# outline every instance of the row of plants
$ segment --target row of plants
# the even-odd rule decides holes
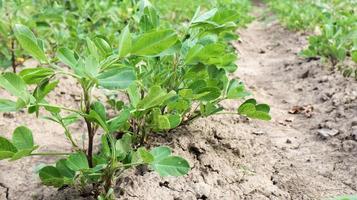
[[[172,26],[184,21],[189,22],[197,7],[202,6],[201,10],[205,11],[215,8],[228,8],[237,12],[240,16],[237,25],[243,25],[250,21],[251,17],[247,14],[250,8],[250,0],[206,0],[192,1],[186,0],[178,1],[166,1],[158,0],[152,1],[157,10],[148,9],[144,10],[142,8],[152,4],[148,1],[136,0],[114,0],[98,1],[92,0],[88,1],[80,0],[71,1],[67,0],[56,0],[52,1],[42,0],[31,1],[23,0],[13,0],[11,1],[1,1],[0,6],[0,68],[5,69],[11,67],[14,72],[16,72],[16,67],[22,64],[27,57],[20,45],[18,45],[15,37],[13,28],[15,24],[24,24],[41,36],[40,41],[46,48],[46,53],[53,55],[57,51],[59,47],[65,47],[79,51],[83,51],[85,47],[87,37],[104,36],[110,42],[114,43],[118,36],[118,30],[122,30],[127,24],[132,24],[131,28],[137,31],[145,31],[146,19],[141,17],[144,13],[150,17],[156,17],[150,12],[159,12],[164,19],[173,23],[166,23],[166,26]],[[46,40],[41,40],[42,38],[46,38]]]
[[[15,129],[11,140],[0,135],[0,160],[7,159],[12,161],[31,156],[54,156],[58,159],[54,164],[38,166],[38,174],[43,184],[60,188],[66,186],[75,187],[82,191],[91,186],[91,194],[102,200],[115,199],[114,187],[118,178],[128,169],[141,165],[145,165],[162,176],[181,176],[187,174],[191,168],[184,158],[173,155],[170,147],[162,146],[149,149],[148,138],[163,134],[169,134],[170,130],[190,123],[199,118],[219,114],[239,114],[253,119],[270,120],[269,106],[265,104],[258,104],[256,100],[246,98],[250,95],[241,80],[229,78],[229,74],[236,71],[236,54],[230,42],[237,39],[235,31],[238,26],[242,25],[241,16],[247,15],[248,9],[237,10],[220,7],[202,11],[198,8],[191,19],[180,24],[176,23],[165,17],[161,17],[158,10],[148,0],[134,1],[40,1],[32,1],[28,8],[21,0],[2,3],[2,9],[20,14],[10,16],[11,21],[2,19],[3,28],[7,28],[5,43],[16,44],[16,49],[10,48],[10,53],[25,58],[32,57],[40,63],[38,67],[22,69],[18,74],[11,72],[3,72],[0,76],[0,87],[12,95],[14,99],[0,99],[0,112],[19,112],[24,110],[43,119],[56,123],[63,128],[64,135],[71,147],[71,151],[59,152],[53,151],[45,152],[34,142],[32,130],[23,125]],[[82,89],[79,107],[68,107],[51,103],[50,94],[59,84],[63,75],[72,77]],[[220,103],[226,99],[237,100],[246,100],[233,112],[224,110]],[[86,132],[82,134],[82,141],[78,141],[70,127],[74,123],[85,124]],[[21,8],[44,21],[40,22],[32,18],[22,17]],[[106,99],[95,98],[93,90],[108,94]],[[32,5],[38,5],[39,14]],[[99,142],[99,146],[93,145]]]
[[[323,0],[314,1],[304,0],[297,1],[291,0],[267,0],[268,4],[277,15],[284,25],[293,30],[304,30],[316,32],[316,33],[309,37],[309,46],[301,52],[301,55],[307,57],[321,57],[328,61],[334,66],[338,66],[338,68],[342,70],[345,76],[349,76],[353,75],[357,80],[357,6],[357,2],[353,0],[333,0],[335,1]],[[344,66],[343,62],[346,60],[351,60],[354,62],[349,66]]]

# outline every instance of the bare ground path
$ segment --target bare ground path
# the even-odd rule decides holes
[[[357,83],[341,76],[339,72],[332,72],[318,60],[304,60],[296,54],[306,46],[306,36],[285,30],[271,15],[267,21],[256,20],[245,29],[239,31],[241,42],[234,44],[240,56],[238,63],[240,67],[235,75],[243,80],[258,101],[271,104],[273,118],[271,122],[248,121],[242,118],[225,115],[203,119],[177,132],[182,134],[173,136],[171,146],[182,155],[189,159],[193,167],[189,176],[184,179],[162,181],[161,185],[151,184],[162,179],[147,174],[142,177],[135,177],[132,185],[127,192],[135,195],[123,195],[131,199],[185,199],[264,200],[320,200],[343,194],[357,194],[357,142],[353,135],[353,126],[357,126]],[[259,19],[260,14],[266,12],[264,5],[259,5],[253,9]],[[224,102],[227,108],[234,109],[239,105],[231,102]],[[292,115],[288,112],[299,112]]]
[[[263,144],[264,152],[253,155],[252,160],[246,160],[255,168],[257,179],[270,180],[285,197],[278,197],[273,193],[268,192],[264,195],[270,199],[321,199],[335,195],[346,194],[357,194],[357,145],[356,138],[352,138],[353,128],[356,124],[357,110],[357,84],[352,80],[345,79],[337,72],[332,72],[322,66],[320,61],[310,61],[299,58],[298,53],[306,45],[305,36],[284,30],[278,23],[256,20],[245,29],[239,31],[242,42],[235,45],[241,56],[239,63],[240,68],[238,74],[248,86],[253,86],[254,96],[261,101],[266,102],[272,106],[273,119],[272,123],[259,124],[259,129],[266,133],[260,136],[256,136],[253,140]],[[298,115],[287,114],[295,106],[305,107],[307,113]],[[325,136],[324,133],[331,134],[336,136]],[[265,8],[261,5],[256,10]]]
[[[355,81],[344,78],[338,73],[329,70],[318,61],[301,59],[297,54],[306,44],[305,36],[287,31],[273,20],[267,21],[256,20],[245,29],[240,30],[241,42],[234,44],[240,55],[239,70],[234,76],[241,77],[257,101],[271,104],[273,120],[269,122],[256,121],[229,115],[221,115],[199,120],[189,126],[181,128],[167,138],[160,139],[173,148],[174,152],[188,159],[193,169],[188,176],[179,178],[161,178],[155,174],[142,169],[128,172],[118,186],[125,189],[116,191],[121,195],[120,199],[141,200],[194,200],[198,199],[221,200],[318,200],[341,194],[357,194],[357,85]],[[37,175],[33,174],[34,166],[42,162],[49,163],[51,159],[34,157],[11,163],[0,161],[0,199],[22,200],[35,199],[52,200],[71,199],[90,199],[86,197],[82,197],[68,189],[57,191],[39,184]],[[27,114],[20,113],[13,115],[0,115],[0,133],[10,137],[12,131],[19,123],[30,126],[34,131],[36,142],[51,150],[62,149],[66,143],[61,128],[42,121],[27,117]],[[77,93],[69,80],[62,80],[64,91],[57,90],[51,98],[56,101],[63,102],[72,107],[73,95]],[[237,108],[238,103],[224,101],[224,106],[233,110]],[[259,5],[253,9],[258,16],[266,7]],[[79,138],[83,128],[79,125],[74,128]],[[297,112],[294,116],[288,111]]]

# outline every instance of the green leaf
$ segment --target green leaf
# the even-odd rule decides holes
[[[52,166],[47,166],[40,169],[39,174],[41,180],[43,184],[49,186],[60,187],[64,185],[64,179],[63,177],[57,168]]]
[[[187,174],[190,168],[189,163],[184,159],[180,157],[176,156],[169,156],[157,161],[155,159],[154,161],[150,166],[157,172],[158,172],[160,176],[182,176]]]
[[[76,69],[78,60],[75,57],[75,53],[72,51],[66,48],[60,48],[57,53],[57,57],[61,60],[60,61],[67,65],[73,69]]]
[[[95,122],[103,128],[105,132],[109,132],[108,125],[105,120],[103,120],[101,116],[94,110],[90,110],[90,112],[88,116],[87,117],[90,121],[94,121]]]
[[[159,130],[167,130],[175,128],[179,125],[180,125],[181,121],[182,120],[180,115],[174,114],[168,114],[166,115],[160,115],[156,116],[157,124]]]
[[[356,63],[357,63],[357,50],[356,50],[352,51],[352,52],[351,56],[353,61]]]
[[[17,110],[17,107],[16,102],[10,100],[4,99],[0,99],[0,112],[13,112]]]
[[[345,196],[339,196],[334,198],[328,199],[331,200],[357,200],[357,195],[343,195]]]
[[[170,129],[171,129],[175,128],[181,124],[182,119],[180,115],[176,114],[170,114],[168,115],[167,116],[167,117],[170,123]]]
[[[107,119],[106,115],[106,111],[105,106],[99,101],[95,101],[97,102],[92,103],[91,108],[93,110],[99,115],[102,120],[102,121],[106,121]]]
[[[140,94],[138,86],[135,82],[129,86],[127,90],[130,100],[131,105],[135,108],[136,108],[138,103],[139,103],[140,99]]]
[[[132,136],[129,134],[124,134],[122,138],[116,141],[116,142],[115,146],[118,159],[121,160],[125,159],[125,158],[130,152],[132,148],[131,149],[132,141]]]
[[[172,153],[170,148],[165,146],[161,146],[159,147],[153,148],[150,152],[153,156],[155,161],[158,161],[171,155],[171,153]]]
[[[198,23],[206,21],[214,16],[218,10],[218,9],[215,8],[215,9],[210,10],[206,12],[199,16],[197,15],[199,14],[195,14],[195,17],[190,21],[193,23]],[[196,13],[198,12],[197,10]]]
[[[154,156],[148,151],[143,147],[139,147],[141,148],[137,148],[139,149],[137,150],[141,158],[144,163],[149,164],[153,162],[154,160]]]
[[[198,62],[198,56],[203,48],[203,46],[199,44],[197,45],[196,45],[189,49],[189,50],[186,56],[185,61],[186,64],[192,64]]]
[[[101,154],[106,156],[109,157],[111,156],[111,149],[109,145],[108,139],[108,135],[107,134],[103,134],[101,137]]]
[[[8,72],[4,73],[5,74],[0,75],[0,86],[2,87],[10,93],[15,96],[21,98],[24,102],[28,102],[29,100],[29,94],[27,91],[26,83],[24,81],[21,77],[16,74]]]
[[[254,104],[250,103],[245,103],[241,105],[238,109],[238,113],[242,115],[248,115],[256,112],[256,109]]]
[[[133,69],[129,67],[125,67],[121,68],[113,69],[100,73],[97,78],[99,82],[99,86],[103,87],[104,88],[113,90],[116,89],[125,89],[129,87],[136,79],[136,75],[134,69]]]
[[[7,158],[11,158],[17,151],[16,147],[8,140],[5,138],[0,136],[0,160],[7,159]]]
[[[250,93],[245,90],[245,87],[243,83],[236,81],[238,80],[232,79],[234,80],[231,80],[228,87],[226,96],[228,100],[229,99],[240,99],[250,95]]]
[[[238,108],[238,113],[240,114],[248,117],[251,118],[263,120],[271,120],[271,116],[269,115],[270,109],[270,107],[266,104],[255,104],[257,103],[255,99],[250,99],[246,101]]]
[[[15,147],[19,150],[25,150],[32,149],[34,146],[33,136],[31,130],[24,126],[21,126],[16,128],[13,134],[12,141]]]
[[[98,75],[100,68],[98,60],[92,55],[91,55],[85,58],[85,64],[84,71],[85,75],[86,75],[91,78],[96,77]]]
[[[112,53],[112,49],[111,47],[106,40],[101,37],[96,37],[94,40],[94,42],[97,48],[101,54],[102,57],[106,57],[106,56],[111,54]]]
[[[271,115],[270,117],[269,113],[264,112],[260,111],[256,111],[256,112],[246,115],[251,118],[257,119],[264,120],[268,121],[271,120]]]
[[[122,126],[126,123],[130,116],[130,111],[128,109],[124,109],[119,115],[107,122],[109,127],[109,133],[112,133],[116,131]]]
[[[67,162],[66,159],[61,159],[56,162],[56,167],[58,171],[61,175],[62,176],[69,178],[73,178],[75,176],[75,172],[72,170],[67,166]]]
[[[155,86],[157,85],[151,87],[147,95],[138,103],[137,108],[145,110],[160,105],[168,99],[174,96],[175,94],[173,91],[169,93],[168,93],[159,86]]]
[[[46,68],[40,67],[38,68],[31,68],[22,70],[19,74],[21,78],[25,81],[26,84],[37,84],[39,83],[46,78],[47,78],[55,74],[54,70],[50,68]]]
[[[219,88],[215,87],[205,87],[198,90],[196,96],[195,94],[195,99],[197,99],[203,101],[210,101],[215,100],[221,96],[221,90]]]
[[[167,116],[163,115],[159,115],[158,117],[157,115],[157,123],[158,129],[163,130],[167,130],[171,128],[170,122]]]
[[[134,54],[140,56],[153,56],[159,54],[172,46],[176,43],[178,39],[177,35],[174,31],[170,30],[156,30],[140,35],[133,44],[132,51],[131,49],[132,54]]]
[[[16,38],[20,44],[23,49],[32,55],[32,56],[41,61],[46,61],[47,59],[43,50],[38,44],[39,43],[37,39],[30,29],[29,28],[25,26],[20,24],[16,24],[14,27],[14,33]]]
[[[82,152],[78,152],[73,154],[72,154],[67,158],[66,162],[66,166],[70,169],[74,171],[79,171],[89,169],[89,166],[88,161],[86,155]]]
[[[223,110],[223,108],[212,103],[208,102],[207,104],[201,104],[200,107],[200,111],[202,114],[202,115],[206,117],[214,114],[219,112]]]
[[[132,45],[132,39],[131,34],[129,29],[129,25],[127,25],[123,30],[120,36],[119,35],[119,40],[118,53],[119,57],[124,57],[128,55],[130,53]]]
[[[87,37],[86,39],[88,51],[89,51],[89,55],[94,58],[98,60],[100,59],[99,52],[99,51],[96,46],[94,42],[89,38]]]
[[[271,112],[270,111],[270,109],[269,105],[265,104],[258,104],[257,106],[256,104],[256,109],[257,111],[261,111],[267,113]]]
[[[33,93],[33,95],[37,101],[37,102],[41,102],[46,96],[47,95],[52,91],[53,91],[58,84],[59,82],[58,80],[50,83],[49,80],[50,79],[45,79],[41,81],[35,89]]]

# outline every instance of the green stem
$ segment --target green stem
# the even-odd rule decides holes
[[[68,111],[80,114],[81,115],[82,115],[84,114],[80,111],[73,109],[61,106],[50,104],[37,103],[36,105],[46,107],[46,106],[49,107],[57,108],[59,109]]]
[[[15,42],[13,38],[11,41],[11,59],[13,72],[16,73],[16,65],[15,50]]]
[[[78,146],[74,140],[72,136],[72,135],[69,130],[65,125],[63,121],[64,120],[60,120],[62,128],[63,127],[64,128],[66,137],[68,138],[68,141],[69,139],[71,143],[74,148],[78,150],[79,147]]]
[[[129,163],[120,165],[119,167],[128,167],[135,166],[143,164],[146,164],[142,162],[137,162],[139,163]]]
[[[57,74],[59,74],[68,75],[78,79],[81,79],[81,77],[77,75],[70,72],[68,72],[61,70],[62,71],[58,71]]]
[[[215,115],[226,114],[238,115],[238,113],[236,112],[222,112],[220,113],[215,113]]]
[[[31,153],[31,156],[62,156],[69,155],[72,153],[62,152],[39,152],[37,153]]]

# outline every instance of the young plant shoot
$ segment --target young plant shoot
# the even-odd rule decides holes
[[[92,186],[92,194],[102,200],[115,199],[114,187],[118,178],[125,170],[140,165],[147,165],[149,169],[163,176],[179,176],[186,175],[190,168],[189,163],[183,158],[173,155],[169,147],[163,146],[147,149],[150,138],[162,134],[174,134],[170,130],[189,123],[199,118],[217,114],[239,114],[253,119],[270,120],[269,105],[259,104],[253,99],[245,100],[236,111],[225,111],[220,102],[228,99],[243,100],[249,95],[240,79],[231,79],[229,75],[237,69],[235,63],[237,59],[236,53],[230,42],[237,39],[235,31],[238,25],[240,14],[230,9],[213,9],[203,13],[198,9],[190,22],[179,26],[181,32],[176,32],[166,23],[162,23],[156,9],[145,0],[135,17],[135,23],[127,25],[113,41],[102,35],[85,38],[86,48],[82,51],[63,47],[59,48],[55,55],[47,53],[44,43],[26,26],[18,24],[13,27],[15,37],[23,49],[40,63],[40,67],[23,69],[19,74],[7,72],[0,75],[0,86],[18,100],[14,101],[7,99],[0,99],[0,112],[14,112],[27,109],[28,113],[40,116],[61,126],[72,150],[63,152],[43,152],[34,140],[31,130],[23,125],[14,130],[12,140],[0,136],[0,159],[16,160],[30,156],[55,156],[59,158],[55,163],[39,168],[38,173],[43,184],[55,187],[72,186],[82,189]],[[46,98],[58,86],[63,75],[69,76],[76,80],[82,91],[79,108],[52,104]],[[74,123],[84,123],[86,128],[85,143],[78,141],[69,126]],[[93,94],[94,90],[108,94],[108,99],[104,101]]]

